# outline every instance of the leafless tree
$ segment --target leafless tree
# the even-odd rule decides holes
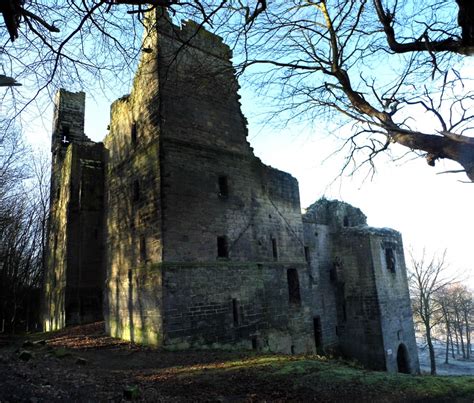
[[[458,354],[462,354],[463,359],[471,359],[471,330],[473,323],[473,293],[464,285],[459,283],[445,287],[438,292],[435,298],[441,309],[441,321],[446,330],[446,347],[445,362],[448,363],[449,359],[449,348],[451,344],[451,355],[455,359],[454,348],[454,340],[456,340],[456,349]]]
[[[445,358],[445,364],[449,364],[449,357],[450,345],[451,349],[452,358],[455,359],[454,350],[453,336],[454,328],[454,316],[452,310],[452,298],[449,287],[444,287],[438,291],[436,296],[436,300],[440,307],[441,324],[444,328],[445,339],[446,343]]]
[[[434,166],[438,159],[449,159],[460,164],[469,178],[474,181],[474,139],[468,135],[473,131],[473,92],[468,69],[461,64],[470,60],[466,55],[474,53],[474,45],[468,28],[464,28],[469,18],[472,5],[464,1],[461,14],[455,0],[417,2],[406,0],[334,0],[274,1],[246,34],[241,53],[246,56],[241,65],[248,72],[255,71],[254,80],[278,102],[274,112],[285,119],[305,119],[318,123],[339,116],[346,134],[344,146],[348,152],[345,168],[357,168],[367,163],[372,169],[375,157],[389,149],[393,143],[404,146],[406,151],[413,151],[425,156],[428,164]],[[459,25],[456,17],[460,12]]]
[[[36,162],[30,167],[32,159],[28,149],[22,145],[19,132],[15,130],[9,130],[0,135],[0,276],[0,327],[2,331],[13,331],[18,328],[21,322],[22,330],[28,330],[31,324],[35,322],[35,315],[38,311],[41,278],[43,270],[43,257],[45,245],[45,231],[49,202],[46,195],[48,184],[44,179],[50,175],[46,170],[40,171]]]
[[[254,81],[279,102],[275,112],[283,119],[305,119],[318,123],[339,115],[345,138],[342,148],[348,151],[344,169],[355,169],[363,165],[375,169],[374,161],[377,156],[388,151],[393,142],[424,156],[430,166],[442,158],[460,163],[461,169],[452,172],[465,172],[470,180],[474,180],[473,99],[473,86],[468,69],[469,55],[474,52],[472,6],[471,0],[429,0],[422,2],[407,0],[278,0],[267,4],[265,0],[215,0],[186,2],[178,0],[80,0],[39,0],[33,1],[12,0],[2,3],[1,11],[6,21],[5,29],[0,29],[3,74],[35,89],[36,93],[54,90],[60,86],[103,89],[125,83],[136,64],[141,41],[141,20],[143,12],[151,8],[164,7],[173,15],[193,18],[222,35],[232,46],[241,71],[253,75]],[[3,100],[11,110],[19,110],[33,98],[12,87]]]
[[[472,323],[473,301],[473,295],[464,285],[457,285],[449,288],[449,291],[451,298],[450,298],[454,321],[453,322],[455,330],[459,336],[458,339],[460,341],[462,357],[465,359],[470,359],[471,345],[471,329]]]
[[[411,252],[411,268],[409,274],[409,281],[410,291],[414,316],[423,326],[429,351],[431,370],[432,375],[436,375],[436,368],[435,351],[433,343],[433,328],[439,324],[440,313],[442,309],[436,298],[439,291],[453,283],[454,279],[448,275],[447,270],[448,266],[445,261],[446,257],[446,251],[438,256],[427,257],[424,249],[421,255],[418,259]]]
[[[10,87],[8,91],[0,91],[0,102],[5,110],[10,110],[15,116],[33,102],[49,102],[57,88],[66,87],[71,90],[87,90],[92,94],[118,87],[127,92],[131,74],[135,69],[141,49],[144,13],[155,9],[166,10],[172,14],[178,13],[180,18],[193,18],[209,26],[216,13],[228,8],[237,9],[247,18],[245,24],[249,25],[266,7],[266,0],[227,0],[182,2],[178,0],[23,0],[8,0],[0,3],[0,8],[5,24],[0,27],[0,86]]]

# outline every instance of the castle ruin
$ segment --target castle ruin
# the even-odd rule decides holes
[[[241,112],[230,49],[216,36],[187,21],[179,28],[162,14],[148,24],[141,58],[131,93],[112,103],[110,131],[102,143],[94,143],[84,135],[85,94],[60,90],[56,95],[52,141],[53,156],[48,267],[45,277],[45,308],[43,318],[45,330],[54,330],[69,325],[104,319],[109,335],[140,343],[177,349],[197,347],[253,349],[298,354],[338,351],[374,369],[415,373],[419,370],[401,235],[393,230],[368,227],[363,212],[343,202],[320,200],[301,213],[298,184],[293,176],[262,164],[248,143],[246,121]]]

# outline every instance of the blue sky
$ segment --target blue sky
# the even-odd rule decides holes
[[[474,184],[459,182],[467,179],[461,174],[451,174],[435,175],[441,171],[453,168],[454,164],[442,163],[435,168],[429,167],[424,159],[418,158],[399,163],[383,157],[378,161],[376,176],[367,180],[361,171],[352,177],[338,176],[343,163],[344,153],[331,155],[341,144],[334,136],[327,133],[323,125],[312,128],[301,126],[291,126],[281,129],[261,124],[258,97],[251,90],[241,90],[243,111],[249,121],[249,139],[255,154],[266,164],[290,173],[299,180],[302,209],[307,207],[321,197],[343,200],[359,208],[367,215],[369,225],[394,228],[402,233],[406,252],[411,247],[419,254],[424,247],[430,253],[440,253],[447,248],[447,259],[453,271],[460,271],[474,289],[473,263],[473,247],[474,215],[471,210],[474,197]],[[86,134],[95,141],[100,141],[104,138],[109,120],[109,100],[102,97],[94,98],[88,94],[86,101]],[[52,107],[42,112],[42,119],[36,117],[28,136],[35,148],[42,148],[48,152],[52,122]],[[406,253],[407,265],[410,259]]]
[[[249,140],[256,155],[265,163],[290,173],[299,180],[302,209],[322,196],[343,200],[362,209],[367,216],[370,225],[395,228],[402,233],[406,249],[413,247],[417,252],[425,247],[429,253],[448,251],[448,259],[452,268],[466,272],[474,272],[472,265],[472,232],[474,228],[474,215],[471,208],[474,197],[474,184],[459,182],[468,180],[463,174],[435,174],[448,169],[460,169],[457,165],[446,162],[437,163],[436,169],[429,167],[423,159],[405,159],[403,163],[391,161],[387,155],[379,159],[376,166],[377,173],[373,179],[367,179],[363,171],[351,177],[343,176],[338,177],[345,157],[344,153],[332,154],[341,144],[336,138],[338,134],[333,122],[320,121],[313,127],[296,124],[291,124],[282,129],[261,122],[262,101],[250,87],[241,82],[241,89],[243,111],[249,121]],[[109,120],[109,103],[123,94],[123,85],[119,88],[106,88],[107,100],[100,91],[88,95],[86,103],[86,134],[97,142],[104,138]],[[34,146],[49,151],[52,120],[52,104],[47,104],[36,110],[30,107],[28,127],[24,129]],[[473,72],[474,64],[472,58],[464,58],[466,72]],[[429,117],[420,116],[420,121],[431,127]],[[404,152],[403,148],[394,146],[395,154]],[[19,91],[28,96],[26,87],[20,87]],[[474,289],[474,276],[470,276],[470,284]]]

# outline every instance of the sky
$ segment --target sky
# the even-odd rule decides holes
[[[440,163],[433,169],[421,158],[409,159],[403,163],[391,161],[388,157],[383,157],[377,162],[375,176],[368,178],[361,172],[351,176],[339,175],[345,154],[333,152],[342,144],[332,135],[327,133],[323,123],[317,127],[291,126],[281,129],[262,124],[258,109],[258,97],[249,90],[241,90],[243,111],[249,121],[249,132],[248,139],[256,155],[266,164],[292,174],[299,182],[302,210],[321,197],[342,200],[361,209],[368,218],[368,225],[393,228],[401,232],[404,240],[406,263],[410,263],[409,252],[411,248],[417,257],[425,247],[427,254],[447,252],[447,260],[453,273],[474,289],[474,266],[472,262],[473,250],[474,215],[471,210],[474,197],[474,183],[462,183],[468,179],[462,174],[436,174],[444,170],[456,168],[453,164]],[[109,99],[87,95],[85,132],[94,142],[103,140],[109,120],[109,106],[113,96]],[[36,128],[29,132],[28,138],[35,148],[49,149],[52,120],[52,107],[42,111],[42,119],[35,119]]]
[[[364,172],[359,172],[352,176],[339,175],[346,155],[342,153],[333,153],[342,145],[336,138],[341,133],[329,132],[329,127],[335,127],[334,122],[320,122],[314,127],[292,124],[283,129],[274,127],[267,123],[263,124],[261,115],[262,103],[255,91],[244,83],[240,82],[242,87],[240,91],[243,112],[249,122],[249,132],[248,139],[256,155],[266,164],[292,174],[299,182],[302,210],[321,197],[342,200],[361,209],[368,218],[368,225],[394,228],[402,233],[406,252],[406,260],[409,265],[409,250],[413,249],[417,257],[425,247],[428,254],[441,253],[446,249],[448,261],[452,270],[461,273],[462,279],[473,273],[466,281],[474,289],[473,245],[474,217],[472,206],[474,199],[474,183],[466,183],[467,177],[462,174],[436,174],[445,170],[460,168],[456,164],[440,162],[433,169],[421,158],[410,158],[395,162],[383,155],[377,162],[375,176],[367,178]],[[93,141],[101,141],[105,136],[109,118],[109,106],[112,101],[123,95],[123,86],[113,93],[114,87],[104,97],[101,93],[87,94],[85,132]],[[52,101],[48,106],[30,110],[31,118],[25,132],[33,147],[49,152],[52,122]],[[465,57],[462,68],[466,70],[468,78],[474,70],[474,58]],[[393,145],[395,153],[405,151],[404,147]],[[421,117],[420,121],[429,125],[430,121]],[[381,71],[387,73],[389,66],[384,65]],[[26,87],[18,87],[18,91],[26,91]]]

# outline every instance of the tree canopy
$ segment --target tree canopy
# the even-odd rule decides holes
[[[407,0],[278,0],[271,2],[260,0],[181,1],[177,0],[134,1],[108,0],[73,0],[35,1],[11,0],[3,3],[0,9],[5,19],[4,29],[0,29],[2,74],[34,87],[38,92],[74,83],[79,86],[92,82],[101,89],[114,84],[135,67],[141,43],[141,20],[145,11],[158,7],[166,7],[175,18],[193,18],[224,37],[233,48],[238,71],[274,98],[275,111],[285,119],[308,120],[323,124],[325,119],[339,116],[348,156],[344,168],[353,169],[366,165],[373,167],[375,158],[396,143],[425,157],[428,164],[434,166],[439,159],[447,159],[457,162],[470,181],[474,181],[473,87],[469,72],[470,56],[474,51],[474,7],[471,0],[429,0],[422,2]],[[16,94],[15,103],[20,110],[28,100]]]

